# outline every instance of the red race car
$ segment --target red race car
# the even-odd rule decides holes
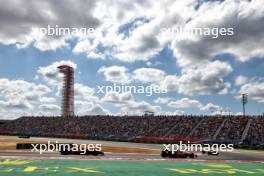
[[[189,158],[187,157],[192,158],[196,158],[197,156],[195,153],[191,152],[175,151],[174,152],[166,150],[164,150],[161,152],[161,156],[164,158],[168,157],[171,158]]]

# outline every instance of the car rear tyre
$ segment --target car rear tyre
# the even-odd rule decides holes
[[[167,158],[167,153],[163,151],[162,150],[161,157],[165,158],[166,156]]]

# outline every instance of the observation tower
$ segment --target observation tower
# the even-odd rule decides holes
[[[58,68],[61,74],[62,72],[63,74],[63,80],[62,95],[61,114],[62,117],[73,117],[74,115],[74,71],[73,67],[66,65],[60,65]]]

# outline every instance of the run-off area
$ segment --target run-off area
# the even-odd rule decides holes
[[[264,164],[260,162],[258,163],[228,162],[188,162],[174,161],[176,162],[168,161],[128,161],[124,160],[120,161],[114,160],[60,160],[52,159],[48,160],[38,159],[18,159],[0,158],[0,175],[10,176],[13,175],[61,175],[101,175],[108,176],[106,175],[125,176],[159,176],[164,175],[168,176],[173,175],[234,175],[257,175],[261,176],[264,175]]]

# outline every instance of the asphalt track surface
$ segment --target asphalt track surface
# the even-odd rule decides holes
[[[104,156],[100,156],[96,157],[95,156],[71,155],[62,155],[58,152],[45,152],[41,154],[39,152],[23,151],[14,150],[10,151],[9,150],[3,151],[3,149],[0,153],[0,157],[3,158],[9,157],[14,158],[36,158],[53,159],[51,158],[60,159],[78,159],[87,160],[91,159],[120,160],[162,160],[168,161],[179,160],[177,159],[166,159],[162,158],[159,154],[148,154],[126,153],[116,153],[106,152]],[[198,157],[193,159],[189,159],[187,160],[206,161],[210,162],[217,161],[232,161],[259,162],[264,163],[264,152],[251,151],[241,150],[235,150],[232,152],[220,152],[219,156],[212,156],[204,155],[200,152],[197,151]],[[156,150],[161,150],[163,144],[150,144],[138,143],[120,142],[102,141],[84,140],[72,139],[50,138],[33,138],[33,137],[29,140],[34,140],[46,142],[48,141],[53,142],[67,143],[88,144],[92,143],[95,144],[100,144],[108,146],[125,147],[132,148],[130,147],[136,148]],[[12,137],[8,136],[0,136],[1,138],[19,139],[13,135]],[[21,139],[26,142],[29,139]],[[185,160],[184,158],[180,160]]]
[[[262,156],[248,155],[233,153],[220,153],[220,156],[214,156],[200,155],[196,158],[192,159],[165,159],[160,156],[161,155],[137,154],[127,154],[107,153],[103,156],[99,156],[97,157],[93,156],[77,155],[59,155],[61,154],[57,152],[51,153],[46,153],[40,154],[36,152],[10,152],[6,151],[4,152],[0,152],[0,157],[22,158],[33,158],[54,159],[78,159],[87,160],[92,159],[120,160],[161,160],[159,161],[165,160],[169,161],[169,160],[173,161],[174,160],[184,160],[188,161],[193,160],[198,160],[196,161],[202,160],[213,161],[231,161],[252,162],[256,161],[263,162],[264,164],[263,154]]]

